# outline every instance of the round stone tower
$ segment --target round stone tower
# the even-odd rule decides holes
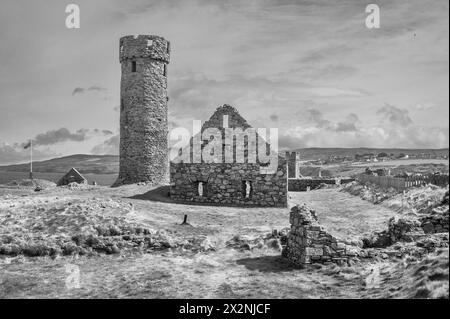
[[[162,37],[149,35],[141,35],[137,36],[125,36],[120,39],[121,87],[120,118],[120,162],[119,177],[114,186],[143,182],[154,184],[163,184],[168,182],[169,171],[168,148],[168,123],[167,68],[170,56],[170,43]]]

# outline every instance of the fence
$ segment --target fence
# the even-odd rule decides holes
[[[414,176],[403,178],[388,176],[377,176],[364,174],[360,174],[357,178],[358,182],[365,183],[369,182],[377,185],[383,188],[388,188],[392,187],[400,191],[410,187],[419,186],[429,184],[433,184],[442,187],[446,187],[449,183],[449,175],[440,175],[418,176]]]

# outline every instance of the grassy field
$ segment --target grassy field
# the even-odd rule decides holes
[[[85,190],[53,189],[35,195],[32,191],[0,189],[0,218],[10,222],[13,214],[32,214],[37,218],[43,213],[51,217],[49,210],[59,207],[88,207],[93,202],[99,204],[91,209],[102,215],[124,216],[130,220],[138,221],[154,229],[163,229],[180,238],[192,236],[206,236],[215,248],[215,251],[201,252],[168,249],[159,252],[73,257],[59,257],[55,259],[48,257],[0,257],[0,298],[175,298],[353,298],[370,297],[373,288],[366,286],[366,279],[372,275],[374,267],[402,267],[392,263],[375,260],[351,266],[312,266],[302,269],[294,268],[280,256],[279,248],[264,246],[250,250],[240,250],[228,246],[226,242],[235,237],[258,238],[266,235],[274,229],[282,229],[289,226],[289,209],[251,208],[247,209],[226,207],[192,206],[172,203],[164,195],[164,191],[156,191],[144,186],[133,185],[114,189],[96,186]],[[355,238],[376,229],[382,229],[393,212],[387,208],[381,208],[359,198],[333,189],[290,194],[290,205],[306,203],[316,209],[321,223],[340,238]],[[67,285],[70,275],[70,269],[79,269],[79,288]],[[376,293],[390,295],[391,286],[383,280],[385,287]],[[189,225],[179,225],[187,213]],[[36,227],[31,218],[29,225],[21,227]],[[65,217],[64,223],[70,223],[72,219]],[[119,207],[133,207],[124,211]],[[381,273],[379,280],[386,276]],[[397,278],[396,286],[401,279]]]

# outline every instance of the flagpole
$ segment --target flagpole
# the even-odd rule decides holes
[[[33,154],[32,147],[33,149],[32,140],[30,140],[30,141],[30,179],[33,180]]]

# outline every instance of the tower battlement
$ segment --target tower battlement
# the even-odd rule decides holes
[[[138,35],[136,36],[125,36],[120,39],[120,56],[119,58],[121,63],[127,60],[139,58],[147,58],[164,62],[165,63],[170,63],[170,42],[162,37],[153,35]]]

